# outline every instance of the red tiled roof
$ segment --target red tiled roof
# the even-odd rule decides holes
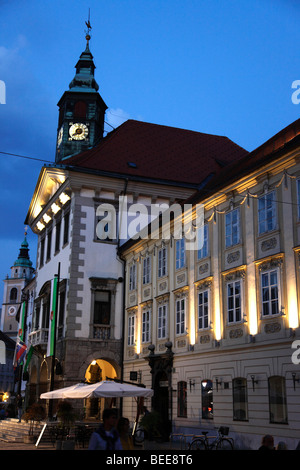
[[[132,120],[128,120],[109,134],[95,147],[66,159],[61,162],[63,164],[95,170],[125,174],[191,184],[199,184],[212,173],[218,174],[223,166],[233,162],[245,156],[249,153],[226,137],[207,134],[171,127]],[[131,167],[128,163],[133,163],[137,167]]]
[[[280,152],[285,151],[288,146],[295,145],[299,146],[300,132],[300,119],[298,119],[280,131],[260,146],[246,155],[245,157],[240,159],[238,162],[234,162],[222,170],[219,174],[212,178],[206,187],[206,191],[212,190],[212,192],[217,188],[221,187],[238,179],[244,175],[264,165],[273,159],[276,159]]]

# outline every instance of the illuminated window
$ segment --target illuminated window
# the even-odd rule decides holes
[[[241,321],[241,302],[242,298],[241,293],[241,283],[238,279],[238,281],[229,282],[227,285],[227,305],[228,323],[232,323]]]
[[[151,314],[150,310],[144,310],[142,314],[142,343],[150,342],[150,324]]]
[[[276,212],[275,191],[267,193],[262,196],[258,199],[258,214],[259,234],[271,231],[275,229],[277,223]]]
[[[182,239],[178,240],[176,240],[176,269],[179,269],[185,266],[185,241],[183,237]]]
[[[129,315],[128,318],[128,340],[127,342],[128,346],[133,346],[135,343],[135,315]]]
[[[180,335],[185,333],[185,319],[186,313],[185,315],[186,305],[186,300],[187,299],[184,298],[176,300],[176,335]]]
[[[225,244],[226,248],[237,244],[240,242],[240,216],[239,209],[236,209],[231,211],[225,215]]]
[[[130,266],[129,279],[129,290],[131,291],[136,289],[136,264],[134,264]]]
[[[203,290],[198,293],[198,329],[205,329],[209,327],[209,291],[207,290]]]
[[[209,225],[205,224],[204,227],[200,228],[198,232],[198,259],[200,259],[204,258],[208,256],[209,249],[208,230],[208,226]]]
[[[166,338],[167,334],[167,305],[165,304],[163,305],[158,307],[158,339]]]
[[[168,248],[164,247],[160,249],[158,253],[158,277],[162,277],[166,275],[167,275],[167,249]]]
[[[279,295],[278,276],[278,272],[277,270],[278,269],[265,272],[261,273],[261,286],[262,308],[262,312],[263,316],[267,316],[277,314],[279,313]]]
[[[143,259],[143,284],[146,284],[150,283],[151,279],[151,260],[150,256],[148,256]]]
[[[248,418],[248,408],[247,385],[247,380],[244,378],[236,378],[232,380],[233,392],[233,419],[237,421],[246,421]]]
[[[288,420],[287,415],[286,390],[285,378],[278,376],[273,376],[268,379],[269,391],[269,401],[270,419],[270,423],[287,424]]]
[[[205,419],[213,419],[213,385],[211,380],[204,380],[201,382],[201,386],[202,408],[202,418]]]

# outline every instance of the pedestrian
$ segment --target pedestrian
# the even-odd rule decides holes
[[[18,415],[19,421],[18,419],[19,424],[21,422],[22,410],[22,398],[20,394],[18,394],[17,397],[17,405]]]
[[[89,444],[89,450],[122,450],[122,447],[119,434],[116,429],[117,417],[116,410],[112,409],[105,409],[103,412],[103,423],[99,427],[92,435]]]
[[[279,442],[278,443],[276,447],[276,450],[287,450],[287,446],[285,442],[281,441]]]
[[[262,443],[258,450],[266,451],[270,450],[274,450],[274,441],[273,436],[266,434],[262,439]]]
[[[128,418],[122,417],[121,417],[118,422],[118,426],[117,427],[123,451],[124,450],[133,450],[134,448],[132,438],[129,433],[129,422]]]
[[[5,410],[4,405],[1,405],[0,412],[0,420],[4,420],[6,418],[6,414]]]

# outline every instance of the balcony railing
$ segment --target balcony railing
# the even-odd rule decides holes
[[[94,339],[107,340],[111,339],[111,326],[109,325],[100,325],[94,324],[93,327],[93,337]]]
[[[39,329],[32,332],[28,335],[30,343],[34,346],[39,345],[44,345],[48,343],[49,329],[45,329],[41,328],[43,329]]]

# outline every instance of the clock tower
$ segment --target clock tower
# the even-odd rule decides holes
[[[2,317],[0,323],[0,329],[8,336],[15,340],[17,338],[18,332],[19,322],[17,318],[17,313],[22,301],[22,290],[32,279],[34,275],[34,269],[29,254],[29,245],[27,239],[27,228],[25,228],[25,237],[21,245],[18,258],[14,263],[10,270],[11,272],[10,277],[8,274],[4,282],[4,288],[2,308]]]
[[[87,41],[85,50],[82,53],[75,67],[77,72],[69,85],[69,90],[65,92],[58,103],[59,113],[57,137],[56,156],[55,163],[63,162],[64,158],[81,152],[96,145],[103,136],[104,126],[104,119],[107,106],[98,92],[99,87],[94,76],[95,67],[92,55],[89,48],[89,42],[91,38],[89,33],[91,28],[90,23],[87,22],[88,30],[86,36]]]

